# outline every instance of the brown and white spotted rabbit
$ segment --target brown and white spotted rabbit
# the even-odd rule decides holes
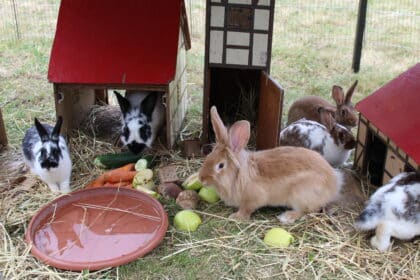
[[[356,144],[356,140],[351,131],[351,130],[339,124],[331,117],[331,113],[323,108],[320,108],[320,123],[311,120],[301,119],[289,125],[282,130],[280,134],[280,145],[285,146],[291,146],[304,147],[319,152],[332,166],[339,166],[347,161]]]
[[[336,104],[336,107],[323,98],[316,96],[306,96],[299,99],[292,104],[288,113],[288,125],[303,118],[315,121],[320,122],[319,108],[323,107],[327,110],[331,111],[335,120],[340,124],[350,128],[356,126],[358,118],[355,110],[351,102],[352,96],[357,85],[357,79],[347,92],[346,95],[340,86],[334,85],[332,89],[332,97]]]
[[[279,147],[272,149],[254,152],[248,151],[246,147],[250,136],[250,123],[244,120],[236,122],[228,130],[224,125],[214,105],[211,109],[211,120],[216,138],[216,144],[212,152],[208,155],[199,171],[199,179],[206,185],[214,186],[224,203],[240,209],[230,217],[241,219],[249,219],[252,213],[259,208],[265,206],[286,206],[292,208],[278,216],[279,221],[285,224],[292,223],[307,213],[316,212],[337,197],[342,184],[342,174],[334,170],[319,153],[304,148],[294,147]]]
[[[410,239],[420,234],[420,173],[412,172],[402,173],[396,176],[387,184],[376,190],[370,198],[365,208],[357,219],[355,225],[359,230],[371,230],[376,229],[375,235],[370,240],[373,247],[381,251],[389,249],[391,245],[390,239],[393,237],[406,240]]]

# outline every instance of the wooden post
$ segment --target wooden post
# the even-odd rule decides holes
[[[8,142],[6,132],[4,123],[1,110],[0,108],[0,146],[7,146]]]
[[[61,115],[63,118],[63,123],[61,133],[68,136],[70,130],[79,128],[80,123],[81,123],[90,111],[92,106],[95,104],[95,90],[76,86],[66,86],[62,85],[54,84],[54,93],[56,112],[57,116]]]

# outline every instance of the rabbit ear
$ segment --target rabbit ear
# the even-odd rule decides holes
[[[116,95],[119,105],[124,116],[130,111],[131,107],[131,106],[128,100],[116,91],[114,91],[115,96]]]
[[[38,120],[39,119],[35,118],[35,126],[37,130],[42,142],[48,141],[49,139],[49,135],[47,131],[44,127]]]
[[[344,92],[342,88],[340,86],[334,85],[332,89],[332,97],[336,103],[337,105],[337,106],[345,104],[344,103]]]
[[[356,80],[353,84],[348,90],[345,96],[345,101],[343,102],[347,105],[350,104],[352,96],[356,87],[358,83],[358,80]]]
[[[330,111],[322,107],[321,106],[318,110],[320,114],[320,122],[330,131],[334,127],[335,123],[335,121]]]
[[[216,138],[216,141],[220,143],[227,143],[228,137],[227,130],[218,114],[217,110],[215,106],[212,106],[211,110],[210,111],[211,117],[211,121]]]
[[[143,113],[150,118],[154,110],[158,95],[156,93],[152,92],[142,101],[141,106],[141,112]]]
[[[52,131],[51,135],[51,139],[55,141],[58,141],[61,128],[63,120],[62,116],[59,116],[58,115],[56,124]]]
[[[229,134],[230,146],[233,152],[237,153],[246,147],[248,143],[250,136],[250,124],[249,122],[245,120],[241,120],[234,123],[232,127],[229,130]]]

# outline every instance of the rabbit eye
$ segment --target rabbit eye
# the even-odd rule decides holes
[[[343,117],[346,116],[346,112],[347,111],[343,110],[342,109],[341,114]]]
[[[217,167],[218,167],[219,170],[224,168],[224,163],[219,163]]]

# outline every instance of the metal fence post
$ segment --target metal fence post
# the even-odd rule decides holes
[[[11,0],[12,7],[13,9],[15,24],[16,35],[18,40],[21,38],[20,33],[18,21],[17,14],[17,12],[15,0]]]
[[[366,20],[367,2],[369,1],[365,0],[360,0],[359,3],[358,15],[356,31],[356,35],[353,56],[352,70],[356,73],[359,71],[360,67],[361,56],[363,44],[363,40]]]

